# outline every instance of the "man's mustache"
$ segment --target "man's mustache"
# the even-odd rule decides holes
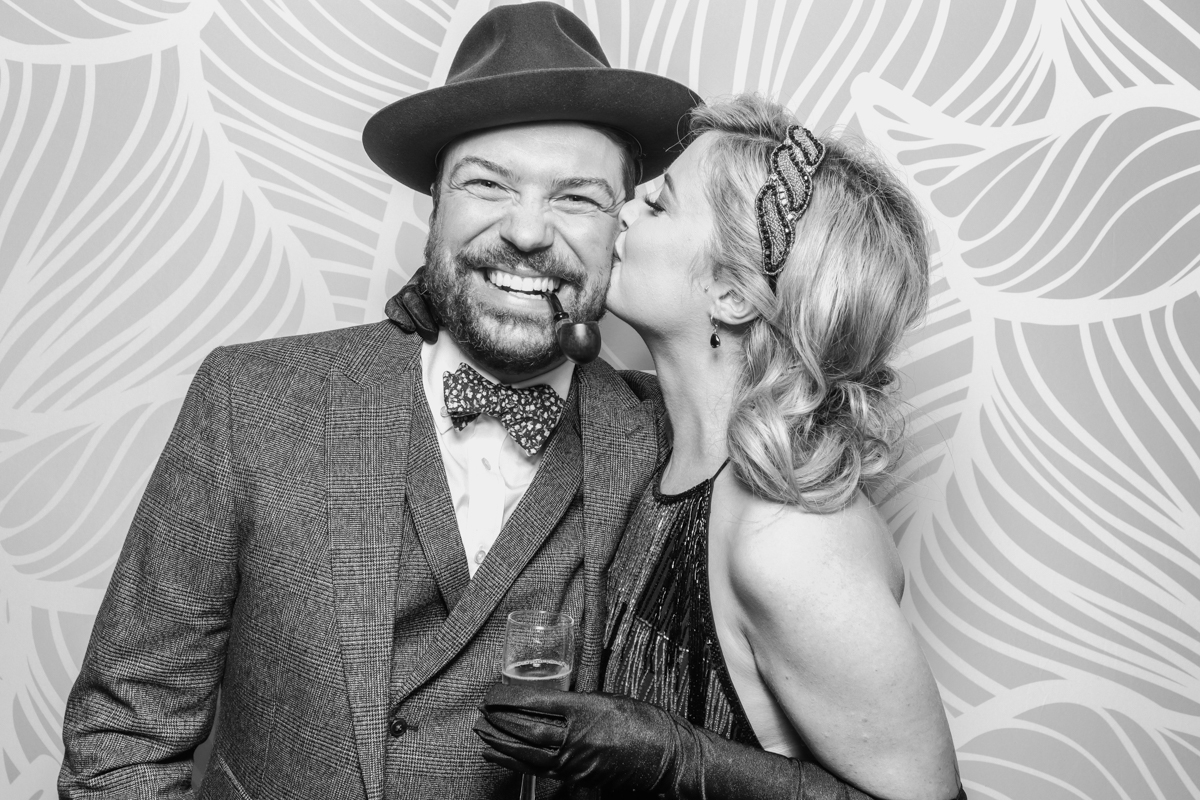
[[[581,269],[549,251],[526,253],[505,245],[494,246],[461,251],[455,255],[455,260],[460,267],[475,270],[499,268],[515,272],[531,272],[543,276],[557,278],[566,282],[579,283],[583,277]]]

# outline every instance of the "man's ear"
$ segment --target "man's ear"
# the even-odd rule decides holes
[[[711,299],[710,304],[710,316],[726,327],[738,327],[747,324],[757,318],[759,314],[747,300],[726,284],[715,280],[708,292]]]
[[[432,204],[428,222],[431,228],[436,217],[440,200],[440,175],[430,186],[430,195]]]

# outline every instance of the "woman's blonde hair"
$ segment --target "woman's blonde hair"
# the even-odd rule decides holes
[[[768,174],[770,155],[796,121],[786,108],[750,94],[696,108],[691,119],[691,135],[710,134],[704,160],[705,188],[716,222],[709,244],[713,279],[726,283],[759,313],[742,337],[745,362],[728,431],[729,454],[740,478],[760,496],[822,513],[846,506],[860,487],[869,490],[884,479],[900,457],[903,423],[895,397],[895,373],[887,363],[904,332],[922,318],[928,298],[928,250],[925,221],[915,199],[883,163],[864,147],[822,136],[827,152],[814,177],[811,203],[797,226],[795,243],[772,291],[764,274],[754,201]]]

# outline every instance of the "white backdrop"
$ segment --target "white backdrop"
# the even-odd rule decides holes
[[[754,89],[783,99],[817,131],[840,125],[869,135],[906,175],[932,217],[937,240],[931,313],[904,356],[914,444],[901,489],[881,499],[910,573],[905,607],[939,678],[972,800],[1179,800],[1200,795],[1200,3],[1181,0],[564,0],[597,31],[614,64],[665,73],[711,96]],[[0,0],[0,753],[0,796],[20,800],[53,796],[63,707],[125,530],[196,365],[216,345],[379,320],[383,302],[419,263],[429,201],[391,183],[365,159],[358,136],[370,113],[393,99],[442,82],[461,36],[492,2],[462,0]],[[648,367],[645,351],[626,327],[606,321],[606,358],[621,366]]]

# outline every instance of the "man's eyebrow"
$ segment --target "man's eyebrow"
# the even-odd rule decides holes
[[[513,180],[513,172],[504,166],[480,157],[467,155],[460,159],[455,165],[452,171],[452,177],[456,176],[462,168],[469,165],[473,166],[477,166],[495,173],[507,180]]]
[[[610,202],[615,202],[617,194],[609,182],[601,178],[596,177],[576,176],[558,180],[555,184],[556,190],[585,188],[594,187],[606,193]]]

